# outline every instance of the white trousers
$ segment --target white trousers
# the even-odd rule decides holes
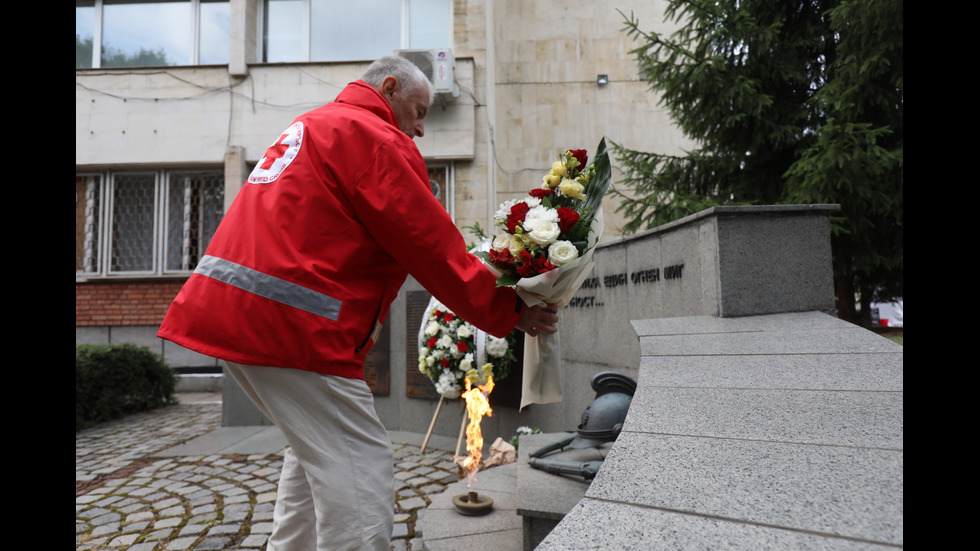
[[[279,483],[272,533],[266,551],[347,550],[389,550],[394,508],[392,448],[387,432],[377,417],[369,388],[364,381],[283,368],[250,366],[226,362],[229,371],[257,407],[280,428],[290,445],[286,453]]]

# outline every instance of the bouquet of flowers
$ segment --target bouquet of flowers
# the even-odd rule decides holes
[[[516,360],[513,351],[513,335],[500,339],[479,330],[471,324],[460,318],[433,297],[424,315],[419,334],[419,370],[431,379],[440,395],[449,399],[459,399],[466,379],[473,386],[484,385],[491,374],[495,381],[505,378]]]
[[[514,285],[521,298],[530,306],[548,303],[565,307],[592,269],[591,258],[602,231],[601,201],[611,183],[611,168],[604,138],[597,148],[594,162],[586,168],[588,158],[586,150],[566,150],[544,178],[540,188],[531,191],[527,197],[503,203],[494,217],[498,232],[492,239],[490,250],[479,254],[498,274],[497,286]],[[521,408],[530,403],[548,403],[560,401],[560,352],[558,334],[525,338],[524,375]]]

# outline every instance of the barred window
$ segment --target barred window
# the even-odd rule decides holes
[[[76,276],[90,277],[136,275],[150,276],[187,273],[194,269],[223,215],[224,195],[224,179],[221,171],[139,171],[76,175]]]

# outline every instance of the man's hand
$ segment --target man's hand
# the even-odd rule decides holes
[[[549,304],[544,306],[536,306],[527,308],[523,311],[521,319],[516,327],[530,336],[535,337],[540,333],[546,333],[551,334],[557,332],[557,327],[558,317],[557,313],[558,309],[557,305]]]

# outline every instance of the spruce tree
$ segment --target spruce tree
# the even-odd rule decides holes
[[[682,25],[670,36],[642,31],[639,20],[626,16],[625,30],[639,45],[632,51],[640,68],[680,129],[698,145],[681,156],[637,151],[613,145],[625,175],[619,186],[627,232],[653,227],[717,204],[841,203],[842,211],[832,218],[835,276],[841,317],[855,321],[853,298],[856,289],[867,303],[877,288],[884,297],[903,294],[902,118],[903,114],[902,7],[901,0],[669,0],[666,15]]]

